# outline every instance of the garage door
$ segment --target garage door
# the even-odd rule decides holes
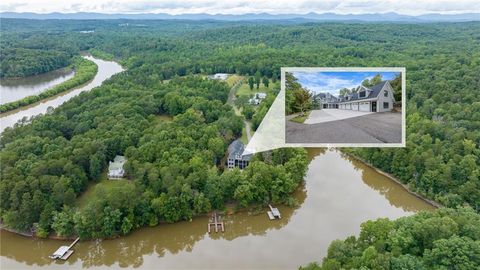
[[[354,103],[353,105],[352,103],[352,110],[358,111],[359,110],[359,106],[358,103]]]
[[[370,111],[370,107],[368,102],[362,102],[364,103],[360,103],[360,111]]]

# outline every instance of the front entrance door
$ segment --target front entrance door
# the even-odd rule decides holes
[[[378,102],[374,101],[370,104],[372,104],[371,108],[372,110],[370,111],[375,112],[377,111],[377,103]]]

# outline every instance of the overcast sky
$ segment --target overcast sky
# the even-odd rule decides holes
[[[430,13],[439,13],[448,14],[480,12],[480,0],[367,0],[277,0],[273,1],[249,0],[196,0],[178,1],[172,0],[168,1],[162,0],[155,1],[135,0],[30,0],[2,0],[0,4],[0,12],[33,12],[40,13],[61,12],[65,13],[80,12],[123,13],[159,13],[180,14],[184,13],[235,14],[268,12],[273,14],[296,13],[302,14],[312,12],[323,13],[330,12],[342,14],[378,13],[395,12],[402,14],[415,15]]]
[[[293,75],[297,78],[299,83],[305,88],[316,93],[324,92],[328,92],[338,97],[340,89],[344,88],[348,88],[350,89],[361,85],[362,81],[366,79],[370,79],[377,74],[380,73],[383,80],[390,80],[394,79],[396,75],[401,74],[397,72],[293,72]]]

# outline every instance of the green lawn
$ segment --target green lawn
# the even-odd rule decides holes
[[[242,76],[235,74],[231,74],[233,75],[229,75],[227,79],[225,80],[230,87],[231,87],[239,80],[243,79],[243,76]]]
[[[246,145],[247,143],[248,145],[248,140],[246,132],[246,130],[245,126],[243,126],[242,131],[242,135],[240,139],[241,139],[242,143]]]
[[[244,82],[237,91],[236,94],[237,97],[242,96],[250,96],[254,94],[255,93],[261,92],[266,93],[271,93],[271,92],[273,89],[273,85],[271,82],[270,84],[268,88],[267,88],[262,84],[260,84],[259,89],[256,88],[256,84],[253,89],[254,90],[250,90],[250,88],[248,84],[248,82],[244,81]]]
[[[159,124],[165,122],[169,122],[173,120],[173,117],[169,115],[163,114],[159,114],[161,115],[155,115],[154,122],[154,124]]]
[[[97,190],[103,188],[108,192],[112,190],[113,188],[128,185],[135,185],[130,181],[126,179],[107,180],[107,170],[101,174],[99,182],[92,183],[88,186],[86,191],[77,198],[76,203],[76,207],[82,208],[86,206],[88,202],[96,199],[97,195]]]
[[[306,112],[304,116],[297,116],[291,119],[290,120],[290,121],[300,123],[304,123],[304,122],[308,117],[310,113],[310,111],[309,111],[307,112]]]

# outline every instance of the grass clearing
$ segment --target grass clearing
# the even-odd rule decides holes
[[[166,122],[169,122],[173,120],[173,117],[169,115],[163,114],[159,115],[155,115],[154,122],[154,124],[158,124]]]
[[[97,199],[97,189],[103,189],[107,192],[109,192],[114,188],[123,186],[128,185],[134,185],[133,182],[126,179],[119,179],[111,180],[107,179],[107,169],[101,175],[99,181],[97,182],[90,183],[85,192],[79,196],[76,200],[76,206],[80,208],[80,209],[84,207],[91,201]]]
[[[245,125],[242,129],[242,134],[241,139],[240,137],[242,143],[246,145],[247,143],[248,145],[248,140],[246,132],[246,128]]]
[[[251,96],[256,93],[262,92],[263,93],[267,93],[267,94],[271,93],[273,88],[273,84],[270,84],[268,88],[266,87],[262,84],[260,84],[260,86],[257,90],[257,85],[253,86],[253,90],[250,90],[250,86],[249,86],[247,81],[244,81],[242,85],[242,86],[239,87],[237,91],[237,97],[242,96],[247,96],[247,97]]]
[[[308,117],[311,111],[309,111],[304,114],[306,115],[301,116],[297,116],[291,119],[290,120],[290,121],[300,123],[304,123],[304,122]]]
[[[225,80],[230,87],[233,87],[238,81],[243,79],[245,77],[235,74],[231,74],[233,75],[229,75],[227,79]]]

